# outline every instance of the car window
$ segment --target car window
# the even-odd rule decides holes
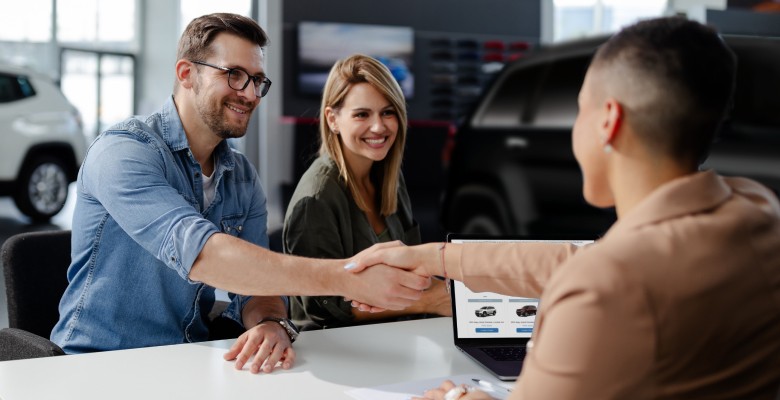
[[[731,46],[738,58],[736,90],[734,100],[734,107],[731,113],[732,122],[745,125],[772,127],[780,127],[780,113],[777,106],[780,95],[780,53],[774,46],[780,46],[780,40],[765,39]]]
[[[22,76],[4,74],[0,74],[0,103],[14,101],[32,96],[35,92],[27,78]]]
[[[506,127],[513,128],[518,127],[522,124],[526,103],[531,96],[542,72],[546,65],[538,65],[517,69],[506,77],[503,83],[493,86],[497,89],[484,104],[482,109],[478,111],[472,123],[475,127],[494,128]]]
[[[531,115],[530,124],[535,127],[572,128],[578,111],[577,98],[582,83],[591,57],[586,55],[555,62],[548,71],[542,84],[529,103],[535,108]]]

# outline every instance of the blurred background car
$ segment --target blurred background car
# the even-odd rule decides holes
[[[442,224],[447,231],[464,233],[540,235],[563,234],[602,235],[616,219],[615,210],[594,208],[586,203],[582,194],[582,176],[572,151],[571,132],[578,108],[577,96],[592,55],[605,37],[542,48],[505,67],[459,126],[448,145],[449,153],[443,157],[449,162],[441,210]],[[703,167],[715,169],[721,174],[745,176],[756,180],[780,193],[780,114],[777,107],[780,88],[780,38],[724,35],[724,39],[738,57],[737,83],[733,109],[723,126]]]
[[[86,141],[79,112],[69,102],[54,83],[46,77],[17,67],[0,65],[0,131],[3,141],[0,151],[0,195],[12,197],[19,210],[36,222],[45,222],[60,211],[67,200],[69,184],[75,180],[86,149]]]

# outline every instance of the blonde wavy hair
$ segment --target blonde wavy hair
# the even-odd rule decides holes
[[[399,85],[386,66],[374,58],[359,53],[335,62],[329,74],[323,92],[320,114],[320,155],[327,155],[336,162],[341,177],[349,189],[359,208],[365,212],[371,211],[366,201],[360,196],[354,175],[346,161],[343,153],[341,136],[331,130],[326,117],[326,108],[330,107],[335,112],[340,111],[346,96],[355,84],[367,83],[384,95],[395,109],[399,123],[395,141],[384,160],[377,162],[381,167],[381,197],[380,214],[385,217],[397,211],[397,194],[399,178],[407,131],[407,113],[405,99]]]

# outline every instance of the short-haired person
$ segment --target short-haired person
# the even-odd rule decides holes
[[[409,245],[421,244],[419,226],[413,218],[410,201],[401,170],[401,166],[407,130],[407,117],[405,99],[400,87],[387,67],[377,60],[366,55],[356,54],[337,61],[331,69],[323,91],[320,113],[320,154],[301,178],[291,199],[284,221],[283,244],[286,253],[309,257],[345,259],[377,243],[398,240]],[[339,296],[299,296],[292,298],[291,312],[294,322],[305,329],[340,327],[371,321],[439,315],[451,315],[450,298],[443,289],[443,282],[438,280],[411,306],[403,310],[377,313],[363,312],[352,308],[350,302]]]
[[[541,307],[522,371],[510,399],[774,399],[780,387],[780,204],[772,191],[749,179],[724,177],[698,169],[730,104],[735,80],[735,57],[715,31],[699,23],[675,17],[642,21],[620,31],[599,48],[588,70],[579,95],[579,112],[573,130],[573,150],[584,177],[583,192],[588,203],[601,207],[615,206],[619,218],[602,239],[580,251],[567,245],[508,244],[435,244],[387,249],[381,245],[358,256],[356,271],[378,262],[409,268],[424,275],[445,275],[464,282],[472,291],[491,291],[526,297],[541,297]],[[486,399],[489,394],[457,387],[448,382],[423,394],[425,398],[440,399],[449,391],[448,399]]]
[[[272,84],[264,71],[265,32],[253,20],[239,15],[218,13],[193,19],[179,41],[174,92],[158,112],[144,119],[131,118],[104,131],[90,147],[77,180],[77,197],[72,226],[72,262],[68,272],[69,284],[60,302],[60,317],[51,338],[69,354],[200,341],[209,339],[207,317],[215,302],[215,287],[237,294],[223,315],[247,328],[224,358],[237,359],[236,368],[242,368],[249,360],[251,372],[271,372],[280,360],[286,369],[295,361],[291,343],[295,333],[285,328],[287,312],[283,295],[342,295],[352,298],[374,298],[396,309],[408,306],[421,297],[420,291],[429,285],[428,279],[390,267],[375,275],[351,277],[341,260],[314,260],[274,253],[264,248],[268,245],[266,199],[255,169],[243,155],[230,149],[225,139],[244,136],[252,113]]]

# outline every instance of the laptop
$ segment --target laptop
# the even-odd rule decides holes
[[[505,381],[515,380],[519,376],[526,352],[526,346],[532,334],[539,305],[539,299],[509,296],[488,292],[473,293],[461,282],[453,281],[451,287],[454,344],[461,351],[488,370],[498,378]],[[594,242],[594,238],[569,237],[488,236],[457,234],[448,234],[447,241],[451,243],[486,242],[536,242],[569,243],[577,245],[584,245]]]

